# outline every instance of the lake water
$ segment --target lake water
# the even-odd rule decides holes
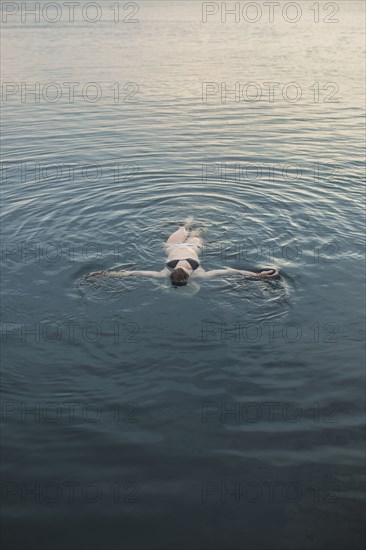
[[[3,271],[2,322],[2,488],[4,549],[239,550],[337,550],[363,548],[364,472],[364,219],[363,215],[364,3],[351,1],[278,3],[273,12],[262,2],[239,2],[236,14],[225,14],[235,3],[163,1],[79,3],[72,14],[65,3],[42,3],[33,16],[34,2],[3,4],[3,76],[2,267]],[[233,276],[172,288],[165,280],[115,279],[84,280],[86,273],[100,269],[161,269],[164,259],[162,243],[190,215],[204,232],[203,266],[209,270],[223,266],[248,269],[276,266],[282,275],[276,282],[250,281]]]

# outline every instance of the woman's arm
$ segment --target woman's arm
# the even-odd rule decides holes
[[[104,276],[119,277],[135,276],[150,277],[157,278],[166,276],[166,271],[164,270],[159,272],[155,271],[99,271],[90,273],[87,277],[100,277]]]
[[[259,279],[266,279],[271,278],[278,275],[277,269],[264,270],[260,272],[254,272],[243,270],[236,269],[232,268],[226,268],[224,269],[220,269],[208,271],[197,272],[197,276],[205,278],[215,277],[217,276],[233,274],[238,274],[249,277]]]

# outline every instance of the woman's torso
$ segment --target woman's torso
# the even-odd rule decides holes
[[[179,243],[179,245],[175,244],[167,245],[166,248],[167,257],[167,261],[178,259],[183,259],[190,258],[195,260],[199,262],[199,258],[198,256],[199,250],[198,246],[191,245],[184,243]]]

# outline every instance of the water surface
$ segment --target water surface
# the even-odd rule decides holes
[[[59,23],[25,21],[16,13],[3,24],[3,81],[20,87],[3,102],[3,370],[2,379],[4,543],[8,549],[257,549],[357,549],[363,547],[362,513],[363,509],[364,301],[364,235],[362,193],[364,5],[360,2],[337,1],[339,23],[324,23],[325,5],[320,1],[321,21],[315,24],[310,2],[301,1],[302,15],[297,23],[263,17],[258,23],[220,21],[219,15],[202,22],[202,2],[154,2],[139,2],[138,23],[115,23],[108,2],[98,2],[103,9],[100,23],[85,22],[77,9],[74,24],[63,15]],[[85,281],[86,273],[100,269],[161,269],[163,262],[163,241],[190,215],[204,232],[204,268],[234,267],[248,269],[276,266],[282,275],[278,282],[253,282],[234,277],[203,281],[175,291],[166,281],[141,279]],[[238,82],[241,89],[253,81],[264,93],[258,102],[231,94]],[[266,82],[279,82],[272,102]],[[21,98],[21,82],[37,92]],[[70,82],[76,82],[74,100],[69,97]],[[285,100],[281,89],[294,82]],[[220,95],[223,82],[227,89],[226,103]],[[292,94],[301,89],[301,98],[294,103]],[[102,92],[98,101],[92,101],[93,92]]]

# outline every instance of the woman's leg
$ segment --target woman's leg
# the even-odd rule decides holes
[[[187,239],[187,242],[198,245],[202,250],[203,244],[202,231],[198,229],[198,230],[191,231]]]
[[[181,227],[171,235],[168,239],[165,244],[167,245],[171,244],[182,243],[186,241],[189,236],[189,230],[191,227],[193,223],[193,217],[188,217],[185,222],[184,226]],[[193,232],[190,234],[194,237],[197,236],[198,238],[199,234],[198,232]]]
[[[188,232],[186,228],[187,227],[182,226],[169,237],[165,244],[167,245],[185,242],[188,236]]]

